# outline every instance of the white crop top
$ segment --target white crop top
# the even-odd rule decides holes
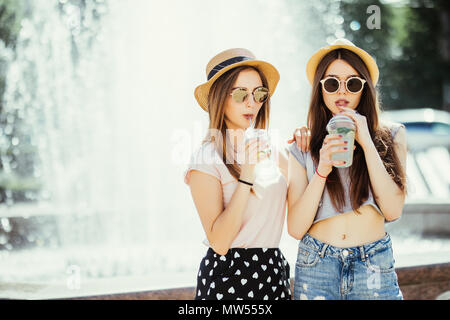
[[[342,211],[337,211],[332,204],[327,188],[325,187],[313,224],[325,219],[335,216],[342,213],[348,212],[353,210],[350,201],[349,190],[350,184],[349,167],[344,168],[337,168],[339,172],[339,175],[343,184],[345,195],[345,204]],[[297,147],[296,143],[292,143],[289,147],[288,150],[302,166],[306,169],[307,173],[308,181],[310,181],[315,173],[316,167],[311,156],[310,152],[303,152]],[[372,205],[380,215],[383,215],[373,196],[371,188],[369,185],[369,192],[367,200],[360,206],[367,205]],[[394,138],[400,127],[404,127],[404,124],[392,123],[391,129],[392,137]],[[384,221],[387,223],[393,221]]]

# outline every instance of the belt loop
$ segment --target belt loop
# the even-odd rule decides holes
[[[320,252],[320,257],[323,258],[326,250],[328,246],[328,244],[324,244]]]
[[[365,261],[366,256],[365,255],[364,247],[362,246],[360,246],[359,249],[362,261]]]

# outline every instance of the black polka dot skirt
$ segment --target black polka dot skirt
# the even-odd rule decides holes
[[[218,254],[210,247],[202,260],[197,275],[196,300],[291,300],[290,275],[290,268],[288,263],[279,248],[230,248],[225,256]]]

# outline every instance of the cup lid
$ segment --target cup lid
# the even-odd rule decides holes
[[[354,122],[350,117],[343,115],[334,115],[330,120],[327,125],[327,130],[329,130],[330,126],[332,126],[338,123],[340,123],[347,127],[356,129],[356,126]]]
[[[329,122],[346,121],[348,121],[354,123],[354,122],[350,117],[343,115],[336,115],[332,117]]]

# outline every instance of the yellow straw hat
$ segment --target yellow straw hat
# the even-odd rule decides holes
[[[346,39],[341,38],[336,40],[330,45],[322,48],[317,51],[309,60],[307,64],[306,71],[307,77],[310,83],[313,84],[315,72],[318,65],[323,57],[328,53],[334,50],[342,48],[352,51],[360,57],[366,65],[369,71],[374,87],[378,81],[379,75],[379,70],[377,65],[375,61],[372,56],[362,49],[356,46],[350,41]]]
[[[240,48],[232,48],[234,49],[229,49],[222,52],[213,57],[208,63],[206,67],[206,72],[207,82],[204,83],[196,87],[194,93],[196,100],[203,109],[208,112],[208,97],[211,86],[222,74],[231,69],[244,65],[253,66],[259,69],[265,76],[268,82],[269,95],[271,96],[274,92],[280,77],[278,71],[274,66],[267,62],[256,59],[253,53],[246,49]]]

